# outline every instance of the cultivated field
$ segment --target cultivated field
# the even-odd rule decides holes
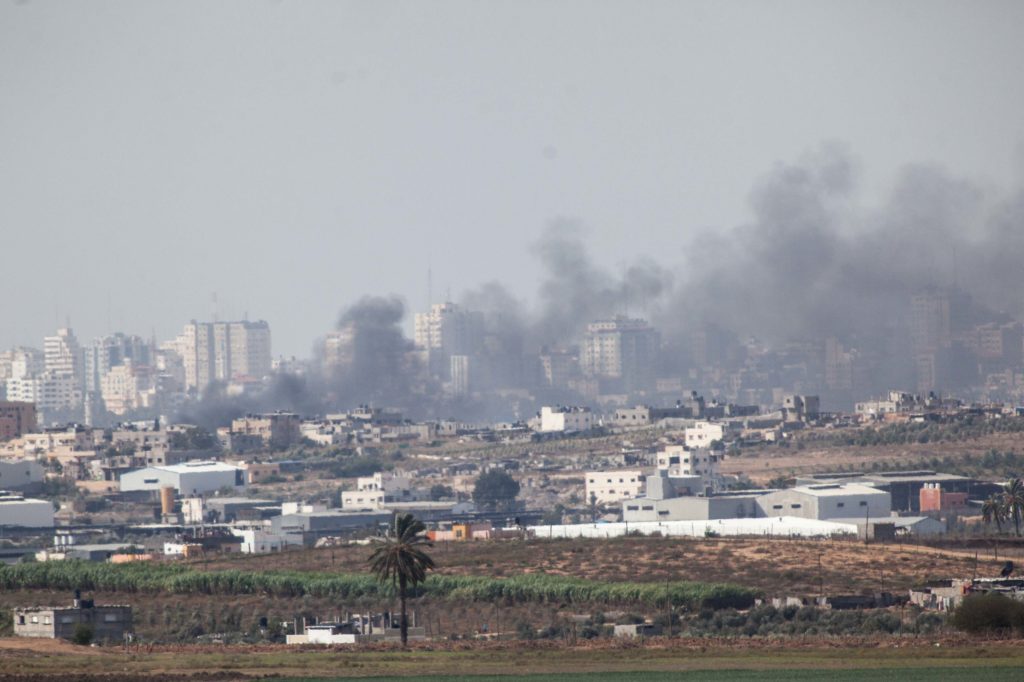
[[[543,643],[497,643],[475,642],[416,644],[404,652],[393,646],[376,646],[354,650],[303,647],[298,650],[281,645],[214,647],[209,646],[143,647],[136,650],[82,648],[62,643],[0,640],[0,679],[142,680],[189,679],[240,680],[269,675],[286,679],[329,679],[361,677],[449,680],[472,676],[505,676],[496,680],[601,680],[634,679],[647,680],[820,679],[825,675],[834,680],[892,679],[907,680],[943,679],[1016,680],[1024,666],[1024,641],[979,642],[960,638],[907,638],[876,640],[858,638],[807,641],[653,639],[641,644],[605,640],[578,646]]]

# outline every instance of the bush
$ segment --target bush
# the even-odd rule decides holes
[[[77,645],[88,646],[92,642],[94,635],[94,631],[92,626],[84,623],[80,623],[75,626],[72,637],[72,642]]]
[[[998,594],[968,595],[953,613],[950,622],[957,629],[972,633],[981,633],[995,631],[1004,631],[1012,629],[1024,630],[1024,604]]]

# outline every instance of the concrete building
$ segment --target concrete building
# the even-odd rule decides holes
[[[704,496],[687,495],[657,499],[646,497],[634,498],[623,502],[623,521],[630,523],[641,522],[734,519],[754,518],[758,516],[757,498],[764,493],[758,492],[736,492],[715,494]]]
[[[84,349],[84,387],[86,392],[100,392],[103,377],[114,368],[130,361],[136,366],[151,366],[153,362],[153,350],[151,344],[137,335],[127,335],[119,332],[114,334],[96,338],[93,343]]]
[[[213,381],[229,381],[241,378],[261,379],[270,373],[272,364],[270,325],[264,321],[244,321],[203,323],[193,321],[186,325],[175,341],[176,350],[183,360],[185,389],[201,392]]]
[[[82,404],[83,395],[79,379],[72,375],[44,371],[40,375],[9,379],[6,383],[6,396],[8,401],[34,403],[42,419],[46,419],[55,412],[80,408]]]
[[[30,459],[22,460],[0,460],[0,489],[13,491],[38,489],[42,484],[44,476],[44,468],[38,461]]]
[[[581,349],[580,365],[584,375],[595,378],[607,384],[601,393],[632,393],[653,386],[655,362],[660,345],[660,336],[646,321],[619,316],[609,320],[596,321],[588,325]]]
[[[290,547],[303,547],[303,536],[301,532],[291,532],[273,533],[257,528],[230,528],[231,533],[242,540],[239,551],[244,554],[263,554],[283,551]]]
[[[324,510],[320,511],[302,511],[295,513],[286,513],[271,519],[271,533],[292,532],[303,533],[304,541],[308,544],[320,537],[344,535],[344,534],[376,528],[391,521],[393,514],[387,511],[368,511],[350,512],[335,510]]]
[[[609,504],[617,504],[623,500],[640,496],[644,488],[645,476],[642,470],[620,470],[616,471],[587,472],[585,476],[585,503],[602,505]]]
[[[757,501],[759,509],[758,516],[770,517],[784,516],[823,520],[850,518],[890,516],[891,510],[891,497],[889,493],[869,486],[852,483],[846,484],[823,484],[802,486],[770,492],[759,497]]]
[[[44,363],[45,371],[54,375],[71,377],[76,385],[80,390],[84,385],[83,352],[71,328],[62,328],[57,330],[55,335],[44,337]]]
[[[113,643],[121,643],[127,634],[132,632],[132,610],[130,606],[116,605],[95,605],[92,600],[81,599],[77,594],[72,605],[63,607],[41,607],[15,608],[13,614],[15,636],[57,639],[72,639],[80,627],[87,627],[91,629],[93,641]]]
[[[205,461],[158,467],[149,467],[122,474],[120,478],[120,488],[122,492],[137,491],[157,491],[166,486],[173,487],[179,496],[194,496],[215,492],[224,487],[235,489],[245,487],[244,472],[242,468],[219,462]]]
[[[30,402],[0,401],[0,441],[19,438],[25,434],[35,431],[37,422],[36,407],[34,403]]]
[[[292,413],[279,412],[261,415],[249,415],[232,421],[231,432],[235,434],[258,436],[266,446],[275,449],[284,449],[299,442],[301,435],[301,416]]]
[[[447,302],[439,304],[434,304],[429,312],[416,314],[414,320],[414,340],[417,347],[427,352],[429,370],[432,375],[437,376],[446,382],[452,380],[452,356],[478,356],[482,350],[484,334],[484,318],[482,313],[466,310],[454,303]]]
[[[667,470],[670,476],[677,476],[700,477],[709,484],[713,483],[719,476],[720,455],[706,448],[690,449],[680,445],[667,446],[656,454],[656,462],[659,469]]]
[[[26,498],[21,494],[5,491],[0,491],[0,527],[9,526],[39,528],[52,528],[54,524],[54,511],[52,503],[46,500],[42,500]]]
[[[693,426],[685,428],[685,443],[687,448],[693,449],[710,447],[715,441],[722,442],[726,439],[727,432],[726,425],[720,422],[698,421]]]
[[[965,493],[970,499],[984,499],[1001,488],[996,484],[956,475],[924,470],[869,473],[839,472],[827,472],[798,476],[796,480],[796,485],[813,485],[825,483],[856,483],[866,485],[887,492],[891,495],[892,509],[904,513],[918,513],[923,511],[920,506],[922,488],[929,485],[937,486],[946,493]]]
[[[539,431],[545,433],[552,433],[559,432],[566,433],[586,431],[592,429],[594,425],[592,411],[587,407],[575,407],[561,406],[555,407],[543,406],[539,416]]]
[[[154,405],[156,396],[153,371],[148,365],[136,364],[133,360],[127,359],[120,364],[111,368],[100,380],[100,392],[106,410],[117,415],[123,415],[131,411],[148,408]]]
[[[346,510],[375,510],[384,509],[391,503],[416,501],[417,497],[412,490],[413,479],[400,474],[394,474],[387,472],[379,472],[367,477],[357,477],[357,489],[352,491],[343,491],[341,495],[341,505]]]

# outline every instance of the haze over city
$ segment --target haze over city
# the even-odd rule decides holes
[[[864,7],[855,3],[507,3],[107,3],[11,2],[0,7],[0,157],[0,215],[7,241],[3,286],[33,292],[8,301],[0,345],[31,344],[68,320],[84,340],[116,330],[168,339],[189,319],[267,319],[274,328],[274,354],[305,357],[343,310],[366,294],[401,296],[409,313],[445,298],[461,301],[487,282],[498,281],[529,310],[543,311],[545,266],[541,245],[556,225],[573,224],[596,269],[615,279],[651,258],[676,298],[691,298],[708,276],[726,282],[729,296],[755,298],[743,311],[764,313],[739,332],[778,336],[780,324],[818,333],[821,314],[813,302],[788,313],[756,297],[779,284],[736,277],[753,262],[778,257],[795,290],[854,287],[879,273],[857,269],[879,252],[855,253],[864,234],[896,230],[907,239],[881,251],[912,270],[893,285],[961,282],[998,308],[1009,308],[1001,271],[989,272],[990,258],[1020,254],[987,227],[988,217],[1009,221],[1021,182],[1022,91],[1011,65],[1020,61],[1020,5],[916,2]],[[630,300],[630,312],[653,315],[660,300]],[[794,251],[774,238],[811,242]],[[895,243],[881,233],[868,246]],[[793,175],[818,167],[806,182]],[[411,313],[401,323],[411,337]]]

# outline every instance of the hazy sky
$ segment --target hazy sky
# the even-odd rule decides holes
[[[2,231],[0,346],[35,344],[67,316],[83,341],[112,329],[170,338],[189,318],[211,318],[215,291],[221,317],[263,318],[271,322],[276,353],[308,355],[314,337],[331,328],[340,309],[365,293],[399,293],[415,310],[425,306],[428,262],[432,266],[435,298],[496,278],[527,299],[534,292],[539,271],[530,247],[554,217],[574,217],[586,225],[594,259],[612,269],[641,254],[653,255],[668,267],[682,261],[686,236],[746,220],[750,187],[760,175],[827,140],[850,148],[861,166],[861,192],[870,203],[906,162],[930,161],[989,186],[1018,183],[1024,156],[1023,2],[822,2],[521,2],[296,2],[3,1],[0,5],[0,224]]]

